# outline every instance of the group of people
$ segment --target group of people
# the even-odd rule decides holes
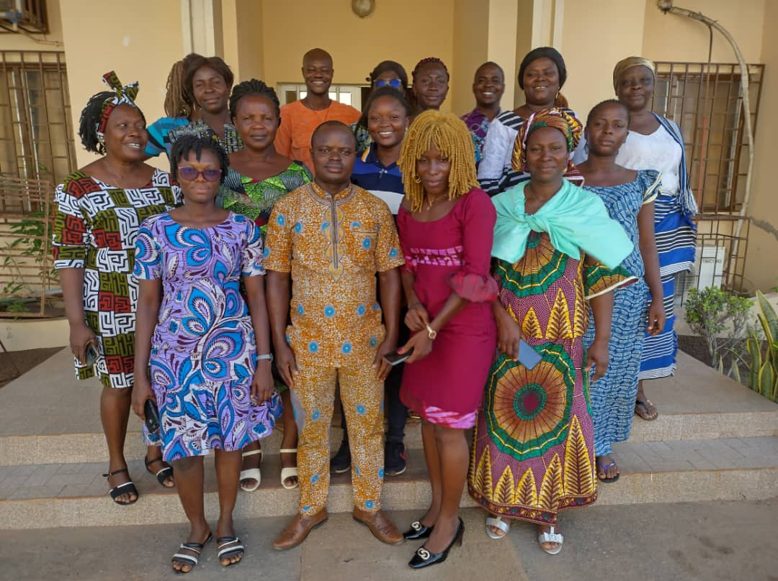
[[[693,264],[696,204],[688,183],[683,141],[678,125],[651,111],[655,73],[652,61],[634,56],[617,63],[613,76],[616,97],[597,104],[583,125],[560,92],[568,75],[558,51],[544,46],[525,55],[517,74],[526,102],[515,110],[500,108],[506,79],[499,65],[487,61],[473,75],[474,109],[461,117],[438,111],[449,90],[449,72],[440,58],[425,58],[408,74],[398,62],[382,61],[368,76],[372,90],[361,112],[332,100],[333,58],[316,48],[302,58],[306,97],[282,107],[274,90],[256,78],[237,84],[223,59],[190,54],[172,67],[163,118],[149,125],[135,102],[138,84],[122,85],[113,72],[103,76],[110,90],[94,94],[82,112],[79,132],[84,148],[101,157],[70,175],[55,191],[54,262],[59,269],[78,378],[101,378],[101,415],[109,452],[108,484],[113,502],[128,506],[139,499],[123,453],[130,408],[146,420],[149,399],[159,408],[159,429],[144,428],[147,470],[164,486],[176,488],[191,530],[171,560],[176,573],[190,572],[215,533],[220,564],[234,566],[246,551],[232,524],[238,490],[253,491],[261,485],[261,440],[282,427],[281,485],[300,489],[299,510],[272,544],[278,551],[295,547],[325,521],[330,472],[351,471],[355,518],[383,542],[423,541],[408,564],[415,569],[441,563],[465,533],[458,506],[465,486],[486,512],[485,533],[495,540],[505,536],[516,519],[537,524],[539,546],[552,555],[562,550],[559,511],[596,501],[598,480],[609,484],[620,478],[611,445],[628,438],[635,413],[647,421],[658,417],[641,381],[674,373],[676,345],[672,316],[675,276]],[[405,471],[404,429],[409,413],[419,417],[431,494],[430,507],[402,533],[381,508],[383,478]],[[220,514],[214,531],[205,517],[203,457],[214,451]],[[339,390],[344,438],[336,455],[330,459],[330,427]],[[171,172],[154,169],[145,160],[165,153]]]

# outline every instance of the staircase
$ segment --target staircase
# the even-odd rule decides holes
[[[127,449],[130,470],[141,496],[132,507],[118,507],[110,500],[102,474],[107,469],[107,453],[100,425],[98,405],[100,387],[94,382],[77,382],[72,376],[71,357],[66,349],[0,390],[0,529],[23,529],[180,523],[186,520],[174,491],[163,489],[144,468],[139,420],[131,418]],[[600,504],[667,503],[693,501],[766,499],[778,496],[778,406],[680,352],[678,377],[649,382],[646,391],[661,413],[655,422],[645,422],[636,417],[631,441],[615,446],[615,456],[622,471],[617,484],[600,484]],[[299,492],[284,490],[279,483],[278,433],[263,441],[262,485],[255,493],[240,493],[235,514],[239,519],[293,514]],[[383,506],[390,510],[425,509],[429,499],[418,423],[410,422],[405,430],[409,469],[403,475],[385,480]],[[350,477],[346,474],[332,476],[329,504],[330,512],[346,512],[352,509]],[[209,514],[217,514],[217,497],[211,457],[206,460],[206,507]],[[332,427],[332,446],[340,444],[340,429]],[[465,492],[461,506],[475,506]]]

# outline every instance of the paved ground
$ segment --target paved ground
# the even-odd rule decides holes
[[[766,501],[711,503],[688,503],[633,506],[602,506],[564,513],[562,522],[567,540],[561,554],[552,558],[538,549],[533,526],[516,525],[507,540],[494,542],[483,534],[483,514],[477,509],[464,510],[466,533],[463,548],[455,548],[447,562],[423,572],[413,572],[405,566],[417,544],[407,543],[396,548],[380,545],[345,514],[333,515],[327,524],[313,532],[304,546],[282,554],[270,550],[270,540],[284,524],[285,517],[240,521],[237,529],[249,549],[243,563],[231,570],[223,570],[216,559],[214,545],[209,545],[200,566],[187,578],[194,579],[289,581],[444,579],[450,581],[481,579],[520,581],[611,580],[626,581],[669,580],[740,581],[777,581],[778,575],[778,499]],[[168,570],[168,560],[187,529],[179,525],[24,531],[0,531],[0,579],[17,580],[66,579],[101,580],[167,579],[176,577]],[[407,524],[416,515],[406,512],[393,513],[399,524]]]

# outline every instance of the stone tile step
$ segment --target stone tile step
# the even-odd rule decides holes
[[[599,504],[611,505],[729,500],[755,500],[778,497],[778,438],[770,437],[621,444],[614,450],[622,471],[621,479],[615,484],[601,484]],[[144,473],[142,462],[134,461],[129,464],[141,497],[135,505],[124,507],[114,505],[106,493],[106,483],[100,476],[105,464],[61,464],[0,467],[0,521],[6,529],[162,524],[186,522],[174,491],[161,488],[153,477]],[[278,456],[269,456],[263,464],[263,481],[260,489],[252,493],[240,493],[236,509],[238,518],[259,518],[294,514],[299,492],[285,490],[280,486]],[[406,474],[386,479],[383,502],[388,510],[423,510],[429,503],[429,491],[422,451],[411,450]],[[334,513],[350,511],[353,505],[349,474],[332,476],[328,509]],[[212,462],[209,457],[206,461],[206,507],[212,515],[217,509],[217,497]],[[471,507],[476,505],[465,492],[461,506]]]
[[[107,453],[99,417],[100,386],[95,383],[76,381],[72,376],[70,355],[63,349],[42,364],[0,390],[0,466],[32,464],[107,462]],[[650,422],[635,418],[631,438],[631,442],[708,439],[726,437],[766,437],[778,435],[778,405],[714,371],[680,351],[678,355],[679,373],[674,377],[646,382],[646,392],[661,412],[657,420]],[[133,415],[130,419],[126,450],[128,459],[143,459],[144,451],[140,437],[140,421]],[[409,422],[406,431],[406,448],[421,449],[419,423]],[[280,447],[281,433],[277,430],[266,441],[265,447],[270,454]],[[334,427],[331,440],[334,448],[340,443],[340,429]],[[337,418],[332,424],[339,426]]]

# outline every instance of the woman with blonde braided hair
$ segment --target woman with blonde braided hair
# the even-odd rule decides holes
[[[429,110],[420,114],[412,124],[404,141],[399,162],[406,194],[398,215],[398,229],[406,263],[401,276],[408,306],[405,322],[411,332],[411,339],[397,351],[410,355],[406,362],[400,395],[403,403],[422,417],[422,435],[432,494],[430,509],[404,533],[407,540],[428,539],[408,564],[413,568],[422,568],[444,561],[454,543],[462,540],[464,526],[458,515],[458,508],[467,473],[468,449],[464,431],[473,427],[488,370],[495,353],[496,336],[491,304],[497,296],[497,284],[489,273],[495,210],[487,195],[477,186],[472,138],[464,122],[454,115]]]

